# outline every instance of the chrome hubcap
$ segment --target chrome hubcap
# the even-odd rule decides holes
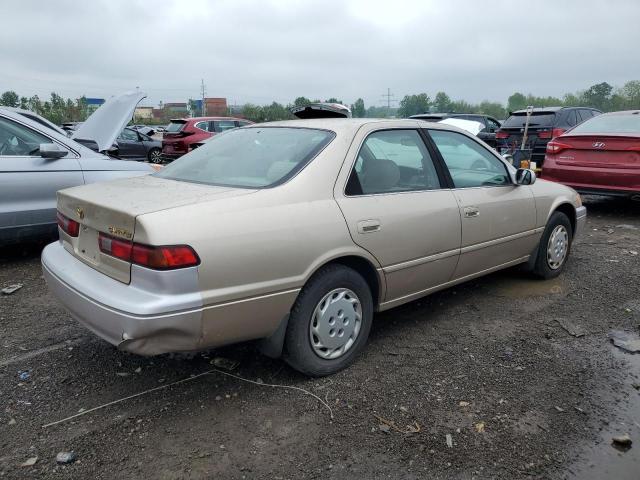
[[[315,353],[323,359],[335,359],[345,354],[354,344],[360,332],[362,323],[362,308],[359,299],[352,290],[340,288],[331,291],[322,298],[315,308],[311,319],[309,332],[311,344]]]
[[[551,269],[555,270],[561,267],[566,258],[569,244],[569,239],[567,229],[562,225],[558,225],[554,229],[549,238],[547,250],[547,263]]]

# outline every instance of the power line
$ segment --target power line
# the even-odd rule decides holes
[[[201,81],[201,86],[202,106],[201,111],[202,116],[206,116],[206,106],[205,99],[206,91],[206,87],[202,78]]]
[[[391,104],[392,102],[396,102],[398,101],[394,99],[394,94],[391,93],[390,88],[387,88],[387,92],[386,94],[382,94],[382,99],[386,98],[387,104],[387,114],[390,115]]]

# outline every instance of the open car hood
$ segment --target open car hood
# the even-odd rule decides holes
[[[350,109],[344,105],[335,103],[314,103],[314,104],[291,108],[291,113],[298,118],[303,119],[330,118],[351,118],[352,114]]]
[[[447,118],[438,122],[438,123],[451,125],[467,131],[477,136],[479,132],[485,128],[485,127],[482,123],[470,120],[461,119],[455,118]]]
[[[107,150],[111,148],[117,137],[133,116],[134,111],[137,105],[142,99],[146,97],[146,93],[139,91],[133,91],[116,96],[110,98],[91,115],[73,134],[71,138],[80,143],[91,148],[96,149],[100,152]]]

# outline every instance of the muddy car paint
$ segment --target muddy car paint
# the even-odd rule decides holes
[[[87,234],[74,238],[61,231],[61,242],[47,247],[41,256],[46,278],[53,291],[77,320],[122,349],[143,354],[207,348],[246,340],[270,337],[279,329],[303,287],[320,268],[341,259],[354,259],[369,266],[375,277],[375,309],[381,311],[493,271],[531,260],[550,214],[564,208],[571,217],[577,234],[585,220],[578,195],[569,187],[541,181],[529,186],[513,184],[514,169],[483,145],[512,178],[508,185],[486,188],[453,188],[355,196],[345,195],[345,187],[363,141],[372,133],[393,130],[441,130],[459,133],[481,146],[472,135],[450,126],[409,120],[377,121],[366,119],[321,119],[283,122],[244,128],[310,128],[333,132],[335,136],[298,174],[276,187],[251,189],[203,185],[153,177],[116,181],[98,188],[84,187],[60,191],[58,209],[67,217],[80,221]],[[190,286],[197,280],[197,286],[188,292],[172,291],[168,273],[153,271],[105,255],[96,248],[97,235],[115,226],[130,233],[134,242],[146,245],[189,245],[197,252],[201,264],[191,268]],[[151,294],[125,305],[120,302],[139,297],[123,294],[110,299],[109,291],[145,290]],[[470,219],[461,213],[476,204],[483,215]],[[371,232],[364,228],[370,219],[382,227]],[[186,304],[182,300],[195,298],[202,305]],[[155,330],[152,326],[156,317],[162,319]],[[77,211],[83,208],[84,218],[78,218]],[[82,281],[73,273],[82,271]]]

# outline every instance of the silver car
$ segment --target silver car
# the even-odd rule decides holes
[[[18,242],[56,232],[56,192],[64,188],[123,177],[128,177],[147,174],[155,171],[149,164],[114,159],[98,152],[110,149],[119,133],[130,119],[136,105],[145,95],[140,92],[133,92],[109,100],[94,113],[70,138],[62,131],[34,113],[0,107],[0,245]]]
[[[538,180],[532,170],[515,169],[479,139],[453,126],[414,120],[341,119],[298,120],[248,126],[223,133],[153,175],[59,191],[60,241],[46,247],[42,255],[44,274],[51,289],[78,321],[103,338],[126,351],[147,355],[176,351],[191,351],[260,338],[262,351],[271,356],[282,355],[295,368],[309,375],[327,375],[348,366],[365,346],[374,312],[386,310],[448,287],[519,263],[546,279],[560,274],[567,260],[572,242],[585,223],[586,212],[576,191],[559,184]]]

